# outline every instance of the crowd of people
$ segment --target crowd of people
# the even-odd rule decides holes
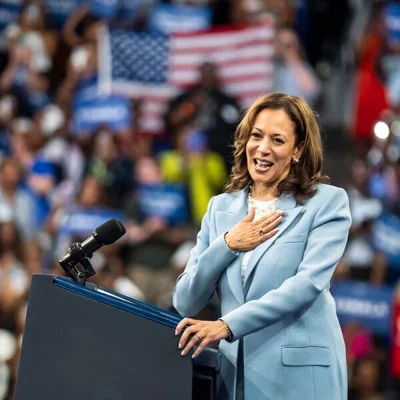
[[[87,238],[95,227],[109,218],[121,219],[128,231],[114,246],[104,246],[91,260],[96,273],[91,280],[96,284],[168,309],[172,309],[172,292],[177,278],[186,265],[209,199],[223,191],[232,165],[231,147],[234,130],[243,114],[238,101],[223,89],[216,64],[206,62],[200,66],[198,83],[171,100],[164,119],[164,130],[157,135],[148,132],[140,125],[141,101],[128,98],[130,114],[129,124],[118,129],[105,123],[95,125],[90,131],[80,132],[73,120],[76,103],[96,88],[100,63],[98,35],[108,25],[130,30],[146,30],[153,7],[162,2],[177,7],[210,7],[211,26],[260,24],[264,19],[275,20],[273,90],[303,97],[313,109],[321,110],[321,92],[337,59],[349,25],[349,1],[334,7],[327,1],[319,8],[306,1],[275,0],[133,1],[136,11],[123,19],[116,11],[112,18],[100,17],[91,3],[75,5],[65,19],[55,18],[53,2],[45,0],[19,1],[16,16],[0,30],[2,48],[0,56],[0,399],[11,399],[16,377],[31,277],[33,273],[65,274],[58,262],[70,244]],[[363,39],[354,45],[357,72],[354,125],[350,129],[352,163],[348,181],[337,182],[348,190],[353,222],[346,251],[336,270],[332,286],[355,281],[391,290],[395,300],[400,264],[400,125],[396,60],[400,47],[388,32],[386,15],[388,6],[395,7],[397,2],[373,1],[371,8],[371,17],[364,30]],[[390,398],[396,395],[396,381],[391,364],[392,342],[387,334],[381,335],[355,320],[342,325],[348,352],[350,398],[366,400]],[[214,299],[211,305],[201,312],[202,319],[218,318],[218,300]]]

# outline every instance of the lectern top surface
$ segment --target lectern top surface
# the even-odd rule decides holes
[[[143,317],[167,326],[174,329],[182,318],[179,314],[168,311],[144,302],[118,293],[108,289],[102,288],[92,288],[89,286],[81,285],[66,277],[56,276],[54,279],[54,285],[59,287],[92,299],[108,305]]]

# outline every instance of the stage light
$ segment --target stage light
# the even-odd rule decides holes
[[[391,124],[390,129],[391,131],[395,136],[400,137],[400,120],[396,120]]]
[[[380,121],[376,123],[374,127],[374,133],[377,138],[381,140],[385,140],[388,138],[390,131],[389,127],[385,122],[381,121]]]

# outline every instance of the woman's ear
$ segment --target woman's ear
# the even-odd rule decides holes
[[[303,153],[304,147],[304,142],[301,142],[295,149],[293,154],[293,158],[298,159],[300,159]]]

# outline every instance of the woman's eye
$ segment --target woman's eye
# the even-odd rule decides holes
[[[261,134],[256,132],[254,132],[250,134],[252,135],[250,136],[257,138],[261,137]]]
[[[276,138],[275,137],[274,141],[279,144],[283,144],[284,143],[282,139]]]

